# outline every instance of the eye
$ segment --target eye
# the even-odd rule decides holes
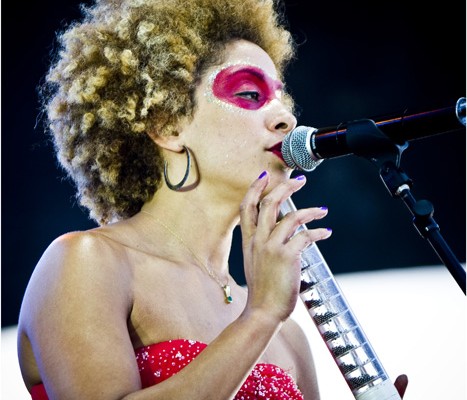
[[[255,101],[259,101],[260,94],[258,92],[254,91],[244,91],[236,94],[236,96],[244,98]]]

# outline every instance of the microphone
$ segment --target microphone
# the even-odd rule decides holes
[[[376,120],[370,120],[366,119],[351,121],[332,126],[321,128],[316,128],[304,126],[298,126],[286,135],[281,146],[282,157],[289,168],[296,169],[309,172],[313,170],[325,159],[359,153],[353,147],[353,135],[361,129],[367,129],[368,123],[373,124],[386,136],[396,144],[402,145],[407,141],[455,131],[466,125],[466,97],[458,98],[455,106],[442,108],[420,113],[387,116]],[[371,146],[368,142],[367,147]]]

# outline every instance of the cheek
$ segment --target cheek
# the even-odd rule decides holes
[[[248,120],[239,121],[239,118],[234,113],[230,113],[232,117],[227,117],[222,119],[213,133],[215,137],[211,137],[211,141],[214,153],[221,163],[225,164],[238,163],[247,158],[251,158],[257,149],[255,145],[255,139],[254,132],[258,132],[258,129],[255,129],[253,124]]]
[[[193,140],[200,143],[200,146],[204,148],[210,155],[205,155],[208,157],[223,157],[236,151],[246,143],[247,132],[249,132],[248,128],[251,123],[249,118],[239,118],[238,113],[228,111],[226,112],[223,107],[215,107],[209,106],[204,108],[202,113],[198,113],[193,125],[192,124]]]

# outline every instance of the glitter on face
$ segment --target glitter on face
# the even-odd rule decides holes
[[[209,76],[208,83],[208,87],[205,94],[208,100],[216,103],[227,109],[234,111],[248,110],[247,111],[257,110],[268,105],[274,99],[280,100],[283,86],[282,82],[276,80],[267,74],[260,67],[250,64],[238,63],[228,64],[215,71]]]

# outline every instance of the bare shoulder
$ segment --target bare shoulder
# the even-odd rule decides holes
[[[28,285],[23,302],[27,305],[31,301],[35,303],[40,300],[44,301],[48,299],[53,302],[65,299],[69,302],[71,298],[92,294],[92,298],[98,299],[110,293],[110,288],[118,286],[119,290],[125,289],[122,285],[128,284],[129,270],[122,261],[123,255],[125,251],[124,247],[105,235],[101,234],[99,229],[66,233],[53,241],[44,252],[33,272]],[[108,281],[112,281],[112,285],[106,285]],[[32,308],[37,312],[37,307]]]
[[[98,228],[92,230],[71,232],[63,235],[54,240],[45,251],[37,267],[41,267],[44,262],[47,264],[58,258],[59,263],[66,267],[71,262],[76,262],[85,261],[87,265],[102,262],[109,256],[113,256],[117,257],[121,249],[122,245],[113,240],[109,235],[105,234],[106,229]],[[65,263],[62,261],[68,261]]]
[[[105,343],[111,344],[127,335],[126,322],[132,306],[131,271],[124,259],[125,247],[103,234],[98,229],[80,232],[73,232],[62,235],[52,242],[41,257],[31,277],[24,295],[20,313],[18,328],[19,360],[24,379],[28,386],[40,381],[38,365],[42,364],[52,375],[59,374],[66,364],[61,364],[60,354],[66,354],[69,360],[75,360],[76,365],[80,365],[82,352],[99,354],[109,350],[104,348]],[[33,348],[41,348],[41,361],[37,360],[38,353],[33,355]],[[108,342],[102,342],[103,334],[108,338]],[[131,352],[131,344],[127,347]]]
[[[97,228],[93,230],[67,233],[54,240],[45,251],[37,264],[31,277],[29,286],[33,289],[37,285],[51,289],[56,286],[71,285],[77,290],[82,283],[88,285],[104,276],[108,278],[113,272],[117,276],[125,272],[121,269],[123,248],[106,236],[101,234]]]

